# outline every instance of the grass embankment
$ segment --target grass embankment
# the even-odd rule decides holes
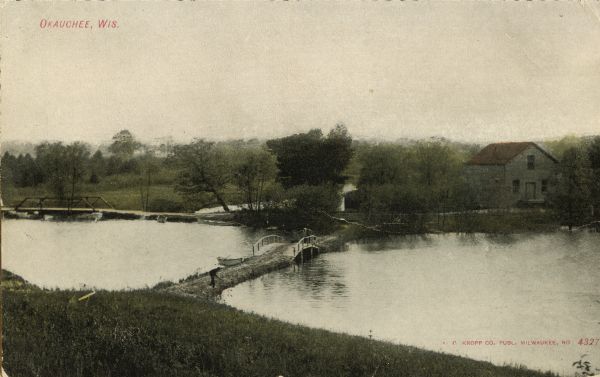
[[[302,327],[241,312],[224,305],[154,292],[149,290],[126,292],[99,292],[83,303],[76,300],[86,292],[40,290],[6,274],[11,280],[4,281],[4,366],[10,377],[31,376],[219,376],[443,376],[540,376],[544,374],[517,368],[494,366],[488,363],[355,337]]]

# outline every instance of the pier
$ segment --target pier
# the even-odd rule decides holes
[[[261,247],[263,253],[245,262],[234,266],[221,268],[217,274],[214,287],[211,286],[211,278],[209,272],[191,276],[183,281],[160,289],[163,292],[206,299],[215,299],[225,290],[246,281],[257,278],[267,273],[294,265],[306,261],[315,255],[318,251],[322,252],[331,251],[337,248],[340,242],[336,236],[329,236],[318,238],[312,234],[294,243],[290,243],[283,240]]]

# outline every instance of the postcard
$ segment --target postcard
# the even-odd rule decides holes
[[[2,368],[5,376],[590,376],[600,374],[600,5],[599,1],[398,1],[347,2],[261,1],[2,2],[1,6],[0,115],[1,166]]]

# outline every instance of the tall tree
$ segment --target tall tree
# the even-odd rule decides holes
[[[112,137],[112,144],[108,147],[109,151],[124,160],[131,158],[135,152],[137,150],[141,147],[141,143],[137,141],[130,131],[125,129],[120,131]]]
[[[600,136],[596,136],[591,142],[588,148],[588,159],[590,164],[591,174],[591,180],[590,189],[591,199],[593,207],[593,214],[595,218],[600,218]]]
[[[45,142],[36,146],[36,161],[46,176],[50,188],[59,199],[67,199],[67,193],[71,202],[77,189],[77,184],[82,180],[89,155],[89,147],[85,144],[80,142],[76,142],[66,146],[60,142],[52,143]]]
[[[571,230],[573,226],[586,220],[590,205],[590,174],[589,161],[583,151],[579,148],[570,148],[564,151],[562,160],[560,162],[558,181],[554,190],[550,191],[550,201],[557,212],[562,222],[566,224]]]
[[[279,177],[284,186],[289,187],[305,184],[312,185],[319,185],[327,183],[342,183],[344,179],[342,173],[347,166],[352,155],[352,140],[345,127],[339,124],[324,138],[320,129],[314,129],[306,133],[297,134],[282,138],[269,140],[266,145],[276,154]]]
[[[326,181],[330,181],[334,183],[343,183],[346,177],[343,177],[343,173],[347,167],[353,155],[352,138],[344,124],[338,123],[328,134],[323,141],[321,148],[323,168],[326,173],[322,180]]]
[[[107,171],[106,166],[106,162],[102,153],[100,150],[97,150],[90,159],[89,163],[90,177],[89,181],[94,184],[99,183],[100,177],[105,175]]]
[[[192,195],[203,192],[211,193],[226,212],[229,212],[229,208],[225,201],[223,192],[227,184],[232,181],[231,166],[231,162],[229,157],[225,150],[214,143],[200,139],[196,139],[190,144],[174,146],[173,152],[169,157],[169,162],[181,170],[177,178],[177,183],[176,190],[185,195]]]
[[[437,141],[431,142],[419,142],[415,147],[416,161],[416,170],[420,180],[419,184],[426,194],[428,208],[437,210],[439,213],[446,206],[450,196],[450,189],[455,186],[462,164],[457,152],[447,144]]]
[[[16,157],[9,153],[10,152],[5,152],[1,159],[0,166],[0,193],[3,200],[12,199],[13,190],[15,183],[14,177],[15,173]]]
[[[241,151],[236,154],[237,163],[234,168],[234,177],[237,184],[243,193],[246,202],[250,210],[260,211],[266,186],[271,181],[275,178],[277,171],[276,160],[273,154],[262,148],[250,148]]]
[[[72,205],[77,186],[78,183],[83,180],[85,169],[90,153],[89,148],[86,144],[79,142],[75,142],[65,147],[65,164],[67,167],[70,186],[70,205]]]
[[[60,199],[64,199],[66,196],[69,173],[69,167],[65,163],[67,159],[66,152],[66,147],[60,142],[53,143],[43,142],[35,147],[36,161],[46,176],[47,183],[52,192]]]
[[[143,211],[147,211],[148,209],[150,194],[150,189],[155,172],[158,170],[160,165],[152,150],[144,147],[144,152],[139,158],[139,163],[138,163],[140,170],[139,184],[141,207]]]
[[[398,184],[408,179],[408,173],[406,164],[405,149],[404,147],[397,145],[383,144],[381,145],[375,145],[363,151],[359,158],[360,169],[358,182],[359,186],[380,185],[393,183]]]

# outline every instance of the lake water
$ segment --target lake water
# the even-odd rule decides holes
[[[144,288],[165,280],[176,281],[196,272],[204,272],[216,266],[218,256],[251,256],[251,244],[262,236],[264,232],[254,232],[246,228],[223,226],[214,226],[196,223],[159,223],[155,221],[116,220],[93,222],[69,222],[26,220],[2,220],[2,264],[3,268],[18,274],[32,283],[47,288],[92,288],[115,289]]]
[[[421,237],[406,237],[387,242],[351,244],[346,252],[323,254],[300,267],[277,271],[223,292],[223,301],[238,308],[291,322],[462,355],[499,364],[509,363],[571,375],[575,372],[571,364],[583,355],[600,369],[600,345],[586,346],[576,344],[580,338],[600,338],[600,234],[583,233],[574,235],[561,234],[490,237],[482,235],[463,236],[452,234]],[[57,222],[31,220],[5,220],[2,224],[2,267],[20,275],[29,281],[42,287],[123,289],[150,286],[165,280],[175,281],[198,271],[205,271],[215,266],[217,256],[248,256],[251,252],[251,243],[265,234],[244,228],[148,221]],[[522,344],[527,341],[556,341],[557,345]]]
[[[498,364],[522,364],[532,369],[550,370],[565,375],[574,375],[572,363],[584,355],[596,368],[600,368],[600,345],[586,346],[577,344],[580,338],[600,338],[600,235],[584,233],[575,235],[564,234],[488,237],[483,235],[461,236],[456,234],[421,237],[407,237],[383,243],[352,244],[346,252],[324,254],[300,267],[275,272],[225,291],[222,301],[238,308],[295,323],[359,335],[461,355]],[[527,341],[546,341],[551,344],[534,344]]]

